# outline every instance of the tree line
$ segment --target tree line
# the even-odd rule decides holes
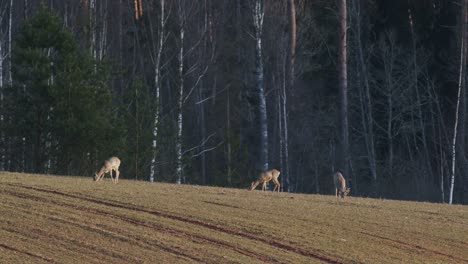
[[[114,155],[122,158],[121,178],[246,188],[260,171],[275,168],[281,171],[281,191],[329,194],[333,192],[332,172],[341,169],[351,188],[352,195],[468,204],[468,163],[465,155],[467,147],[466,60],[467,0],[449,1],[306,0],[199,0],[116,0],[0,0],[0,170],[67,175],[92,175],[104,159]]]

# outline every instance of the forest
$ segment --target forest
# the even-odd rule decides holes
[[[281,192],[333,194],[333,171],[341,170],[351,188],[350,196],[468,204],[467,115],[466,70],[467,0],[332,0],[0,0],[0,171],[72,175],[92,175],[109,156],[118,156],[122,161],[121,178],[151,181],[247,188],[260,171],[272,168],[280,170]]]

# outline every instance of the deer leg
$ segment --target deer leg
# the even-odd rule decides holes
[[[336,198],[338,199],[339,192],[338,188],[335,188],[336,194]]]
[[[112,173],[112,169],[109,171],[112,182],[115,183],[114,180]]]
[[[266,189],[266,182],[263,182],[262,189],[262,191],[265,191]]]
[[[116,170],[116,176],[115,180],[116,178],[116,184],[118,182],[120,171],[118,170]]]
[[[100,180],[104,180],[103,179],[105,176],[106,172],[103,172],[100,178]]]
[[[280,192],[280,186],[281,186],[278,180],[276,179],[273,180],[273,181],[275,185],[275,187],[273,191],[278,190],[276,191]]]
[[[259,184],[259,182],[257,181],[255,181],[251,183],[251,188],[250,189],[251,191],[255,189]]]

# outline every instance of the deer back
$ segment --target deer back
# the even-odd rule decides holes
[[[272,179],[272,175],[270,171],[266,171],[261,173],[259,178],[258,179],[259,182],[261,183],[270,181]]]
[[[344,192],[346,189],[346,182],[343,176],[340,172],[336,172],[333,174],[333,178],[335,187],[336,188]]]
[[[118,169],[120,165],[120,159],[116,157],[112,157],[107,160],[105,160],[103,165],[101,169],[101,172],[107,173],[108,172],[111,170],[118,170]]]
[[[272,179],[273,178],[277,179],[280,175],[280,171],[276,169],[273,169],[270,171],[272,175]]]
[[[110,159],[105,162],[108,162],[108,166],[109,166],[113,169],[118,169],[120,165],[121,162],[119,158],[115,157],[111,157]]]

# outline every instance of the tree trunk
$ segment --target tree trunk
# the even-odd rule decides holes
[[[267,170],[269,166],[268,163],[268,136],[267,115],[266,100],[264,90],[264,75],[262,51],[262,41],[263,21],[264,15],[263,0],[255,0],[253,14],[255,33],[255,83],[255,87],[258,100],[259,128],[259,132],[260,138],[259,143],[259,167],[263,170]]]
[[[231,112],[230,107],[230,90],[228,86],[227,95],[227,114],[226,119],[227,117],[227,137],[226,135],[227,143],[227,175],[228,185],[232,187],[232,156],[231,135],[231,124],[230,117],[231,119],[230,112]]]
[[[91,46],[90,48],[93,59],[96,61],[97,57],[96,46],[96,29],[97,31],[96,22],[96,0],[90,0],[90,10],[89,14],[90,18],[89,17],[90,25],[91,43],[90,42]],[[95,69],[97,69],[96,66]]]
[[[462,11],[460,22],[461,23],[460,30],[460,42],[461,40],[460,49],[460,56],[459,79],[456,110],[455,111],[455,119],[453,136],[452,143],[452,165],[450,186],[449,197],[449,204],[453,204],[453,194],[455,181],[456,159],[456,149],[457,135],[459,119],[459,113],[460,103],[462,91],[464,85],[465,67],[466,44],[465,42],[466,34],[467,10],[467,0],[463,0]]]
[[[0,131],[1,129],[0,138],[0,171],[4,171],[5,169],[5,137],[4,108],[4,93],[3,70],[3,64],[4,60],[3,49],[2,50],[3,44],[3,40],[0,36]],[[1,18],[0,16],[0,20],[1,22]]]
[[[24,0],[23,11],[24,20],[26,20],[28,17],[28,0]]]
[[[8,50],[9,54],[8,59],[9,64],[8,73],[8,85],[11,86],[12,84],[12,65],[11,61],[12,51],[12,28],[13,4],[13,0],[10,0],[9,18],[8,31]]]
[[[279,136],[280,142],[279,147],[280,165],[282,169],[284,166],[284,148],[283,150],[284,144],[283,121],[282,110],[282,100],[281,96],[282,96],[281,91],[278,91],[277,100],[277,104],[278,122]],[[284,191],[285,185],[286,180],[284,176],[280,178],[281,184],[280,191]],[[284,84],[285,82],[283,81],[281,87],[283,91],[284,89]],[[275,79],[274,81],[273,79],[273,83],[276,83]],[[286,191],[287,189],[289,193],[289,191],[287,188]]]
[[[200,103],[198,108],[199,112],[199,125],[202,142],[204,142],[206,138],[205,114],[205,107],[203,103]],[[207,184],[206,162],[206,159],[205,144],[201,144],[199,151],[201,153],[200,157],[201,161],[201,179],[202,184]],[[198,90],[198,96],[199,100],[202,100],[203,96],[202,92],[203,82],[201,80],[200,87]],[[228,184],[232,183],[230,182],[229,173],[227,178]],[[228,112],[229,110],[229,102],[227,102],[228,106]]]
[[[153,139],[152,146],[153,154],[151,162],[150,178],[150,182],[154,182],[155,178],[156,165],[157,145],[157,139],[159,126],[160,106],[160,92],[161,80],[160,82],[161,75],[160,71],[161,64],[161,60],[162,52],[164,41],[165,18],[164,17],[165,1],[161,0],[160,19],[158,34],[158,45],[156,53],[156,59],[154,72],[155,90],[155,108],[153,128]]]
[[[316,194],[319,194],[320,192],[319,178],[319,174],[318,165],[316,160],[314,160],[314,167],[315,183],[315,190]]]
[[[124,62],[123,59],[123,52],[124,54],[123,47],[123,17],[122,10],[123,0],[119,0],[118,5],[118,15],[119,19],[118,20],[118,38],[119,48],[118,52],[119,56],[118,58],[120,68],[123,69]],[[119,94],[118,92],[119,97],[122,97],[123,93],[123,87],[124,85],[123,76],[119,76]]]
[[[107,29],[108,11],[107,13],[108,8],[107,4],[107,0],[103,0],[101,4],[100,13],[101,21],[102,21],[100,34],[99,35],[99,39],[98,55],[99,62],[103,60],[106,54],[107,44]]]
[[[290,25],[289,35],[289,50],[287,67],[288,85],[288,90],[290,91],[294,88],[295,74],[295,62],[296,40],[296,19],[295,0],[288,0],[289,21]],[[289,157],[288,125],[287,102],[287,91],[283,86],[282,97],[283,101],[282,102],[283,131],[284,135],[283,137],[284,149],[284,170],[283,170],[285,181],[286,188],[287,192],[291,192],[290,183]]]
[[[444,203],[445,203],[445,191],[444,184],[445,160],[446,160],[445,153],[442,146],[442,136],[441,125],[439,125],[439,145],[440,165],[440,172],[439,186],[441,198],[441,202]]]
[[[338,65],[339,69],[339,76],[340,98],[341,103],[340,106],[341,132],[341,152],[340,163],[345,175],[348,175],[349,169],[349,138],[348,115],[348,102],[347,79],[347,5],[346,0],[340,0],[339,7],[340,20],[339,53]]]
[[[182,143],[183,121],[183,108],[184,86],[184,74],[183,70],[184,64],[184,36],[185,32],[184,30],[185,16],[182,5],[184,5],[179,0],[179,9],[178,11],[180,27],[179,30],[180,43],[178,61],[179,59],[179,93],[177,109],[178,110],[177,123],[177,129],[176,150],[177,160],[176,175],[178,184],[185,182],[183,175],[182,152]]]
[[[203,45],[202,54],[206,56],[207,48],[207,40],[206,35],[209,30],[208,25],[208,21],[209,17],[208,12],[208,5],[207,0],[205,0],[204,3],[203,29],[202,30],[204,36],[203,39]],[[206,138],[206,133],[205,110],[205,103],[200,103],[198,108],[199,112],[200,120],[199,118],[200,123],[199,125],[202,142],[204,142]],[[200,156],[201,162],[201,174],[202,184],[207,184],[206,161],[205,144],[200,145],[201,158]],[[200,85],[198,91],[199,100],[202,100],[203,96],[203,78],[201,78]],[[230,186],[231,183],[230,176],[228,171],[227,181]],[[229,101],[228,103],[227,103],[229,108]],[[202,60],[202,58],[199,59]]]

